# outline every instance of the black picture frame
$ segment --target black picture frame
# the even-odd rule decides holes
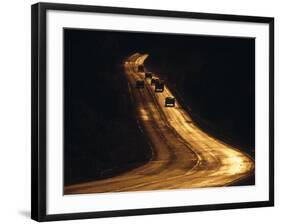
[[[31,20],[32,30],[32,47],[31,51],[32,65],[32,93],[32,165],[31,169],[32,175],[31,192],[32,196],[31,205],[31,218],[38,221],[49,221],[107,217],[139,215],[169,213],[227,209],[248,208],[274,206],[274,18],[268,17],[262,17],[218,14],[170,11],[129,8],[107,7],[83,5],[44,3],[32,4],[32,16]],[[269,121],[269,165],[269,201],[263,201],[249,202],[206,205],[167,207],[140,209],[94,212],[46,215],[46,121],[46,26],[46,14],[47,10],[58,10],[82,12],[96,12],[116,14],[133,15],[159,16],[166,17],[187,18],[211,20],[250,22],[269,24]]]

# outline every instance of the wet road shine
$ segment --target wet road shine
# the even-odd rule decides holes
[[[234,183],[248,176],[254,172],[254,163],[251,157],[245,153],[216,139],[203,131],[194,123],[188,113],[176,102],[175,107],[165,107],[164,103],[166,97],[174,96],[166,85],[163,92],[155,93],[149,79],[145,79],[145,87],[139,89],[134,87],[137,79],[144,79],[145,74],[137,71],[138,65],[142,65],[148,56],[147,54],[140,54],[136,53],[127,59],[124,63],[125,74],[127,78],[131,97],[135,105],[140,128],[148,138],[152,151],[152,157],[149,162],[139,167],[119,175],[106,179],[71,185],[64,187],[64,194],[96,193],[107,192],[141,191],[188,188],[211,187],[226,186]]]

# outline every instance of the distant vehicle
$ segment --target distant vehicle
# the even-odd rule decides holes
[[[158,80],[160,81],[156,81],[155,84],[155,92],[163,92],[164,90],[164,81],[162,80]]]
[[[173,97],[166,97],[165,100],[165,106],[168,107],[174,107],[175,105],[175,98]]]
[[[148,79],[152,79],[152,72],[145,72],[145,78]]]
[[[137,72],[144,72],[144,65],[138,65],[137,70]]]
[[[137,80],[136,83],[136,88],[144,88],[144,80]]]
[[[151,85],[156,85],[154,84],[160,80],[156,78],[152,78],[151,81]]]

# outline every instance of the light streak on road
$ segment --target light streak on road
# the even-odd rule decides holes
[[[242,179],[248,176],[254,172],[254,162],[247,154],[214,138],[197,127],[188,113],[182,108],[180,104],[176,101],[175,107],[165,107],[165,98],[173,95],[166,85],[164,91],[156,93],[154,91],[154,86],[150,85],[150,80],[145,80],[145,89],[138,89],[134,88],[136,80],[144,79],[144,73],[137,72],[137,67],[143,64],[149,55],[146,54],[142,55],[137,53],[127,59],[124,65],[126,76],[128,80],[131,96],[135,103],[138,114],[138,118],[146,134],[149,138],[150,144],[152,148],[153,155],[150,161],[144,165],[122,174],[107,179],[72,185],[65,187],[65,194],[72,194],[106,192],[131,191],[139,191],[169,189],[223,186],[229,185]]]

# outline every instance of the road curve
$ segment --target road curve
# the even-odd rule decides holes
[[[164,103],[166,96],[173,96],[170,90],[165,86],[164,92],[159,93],[155,93],[153,86],[150,85],[150,80],[145,80],[145,89],[135,89],[135,81],[139,79],[144,79],[144,73],[137,72],[136,67],[143,64],[148,55],[143,55],[136,53],[127,59],[124,63],[125,72],[128,82],[128,86],[137,111],[141,130],[149,137],[149,142],[151,146],[153,154],[151,160],[144,165],[119,175],[110,178],[78,184],[70,185],[64,187],[64,194],[71,194],[111,192],[136,191],[143,191],[169,189],[189,188],[223,186],[229,185],[246,177],[254,172],[254,162],[248,155],[216,139],[204,132],[194,124],[188,113],[176,102],[175,107],[165,107]]]

